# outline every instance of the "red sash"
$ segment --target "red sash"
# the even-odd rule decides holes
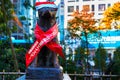
[[[56,42],[52,41],[51,40],[57,36],[58,31],[57,24],[56,24],[47,31],[46,32],[42,31],[38,25],[38,23],[35,28],[35,32],[34,30],[35,34],[35,36],[37,39],[26,54],[26,66],[27,68],[30,64],[38,54],[43,46],[47,46],[48,48],[54,52],[59,54],[63,59],[64,57],[64,55],[62,51],[62,47],[58,44]]]

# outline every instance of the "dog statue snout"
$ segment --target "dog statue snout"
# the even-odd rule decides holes
[[[52,17],[52,13],[48,10],[44,11],[46,12],[43,12],[41,16],[44,17],[48,18]]]

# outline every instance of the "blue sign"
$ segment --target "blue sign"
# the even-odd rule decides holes
[[[16,39],[12,40],[12,43],[18,43],[16,44],[27,43],[33,43],[33,40],[27,40],[23,39],[15,40]]]
[[[91,48],[98,48],[99,44],[102,44],[104,48],[116,48],[120,46],[120,30],[110,30],[108,31],[101,31],[97,33],[91,34],[89,34],[88,39],[88,47]],[[85,39],[84,37],[83,39]]]

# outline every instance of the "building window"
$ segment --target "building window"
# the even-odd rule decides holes
[[[92,5],[92,9],[90,10],[94,11],[95,9],[94,5]]]
[[[68,12],[73,12],[74,10],[74,6],[68,6]]]
[[[82,0],[85,1],[91,1],[89,0]]]
[[[108,7],[112,6],[110,5],[112,4],[108,4]]]
[[[83,5],[83,10],[88,11],[90,11],[90,6],[88,5]]]
[[[76,0],[76,2],[79,2],[79,0]]]
[[[101,11],[105,11],[105,4],[99,4],[98,6],[98,10]]]
[[[68,2],[75,2],[75,0],[68,0]]]
[[[98,15],[103,15],[103,13],[98,13]]]
[[[79,6],[76,6],[76,10],[80,11],[79,10]]]
[[[93,0],[82,0],[85,1],[95,1]]]
[[[13,3],[17,3],[19,1],[17,0],[13,0]]]
[[[70,16],[71,16],[71,14],[67,15]]]

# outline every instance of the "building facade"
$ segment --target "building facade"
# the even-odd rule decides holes
[[[120,0],[64,0],[64,29],[68,28],[67,27],[67,21],[71,19],[72,18],[71,15],[74,11],[79,10],[80,12],[83,8],[87,8],[89,11],[94,13],[94,17],[97,21],[98,20],[100,19],[104,16],[102,15],[105,10],[110,6],[111,6],[116,2]],[[104,44],[104,48],[106,48],[109,54],[110,53],[114,53],[114,52],[116,48],[116,47],[120,46],[118,43],[120,42],[119,33],[119,29],[118,31],[113,30],[109,31],[105,31],[107,32],[101,31],[102,36],[100,40],[95,40],[98,38],[94,38],[96,37],[92,34],[88,39],[89,44],[88,47],[91,51],[89,52],[94,54],[96,49],[97,49],[100,43],[103,44]],[[64,34],[67,35],[67,34],[68,33]],[[113,39],[114,37],[114,41]]]
[[[19,21],[21,22],[22,26],[17,25],[17,30],[16,31],[12,33],[12,39],[13,43],[26,43],[27,40],[32,38],[31,36],[33,35],[33,28],[35,27],[36,19],[36,14],[34,9],[33,8],[34,5],[36,0],[11,0],[11,2],[12,2],[14,7],[14,11],[16,15],[17,16]]]
[[[90,11],[94,13],[94,17],[95,19],[99,19],[103,17],[102,15],[103,13],[107,8],[108,7],[112,5],[116,2],[120,0],[64,0],[64,26],[66,29],[67,25],[67,21],[73,17],[69,16],[71,15],[73,11],[79,10],[80,11],[85,7],[89,9]]]

